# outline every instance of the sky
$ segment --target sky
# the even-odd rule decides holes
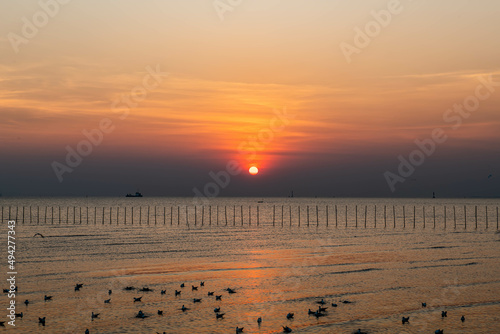
[[[140,190],[145,196],[288,196],[293,189],[295,196],[430,197],[434,191],[438,197],[500,197],[500,20],[500,2],[493,0],[231,0],[17,0],[0,2],[0,193],[5,196],[119,196]],[[260,168],[257,176],[247,173],[251,165]]]

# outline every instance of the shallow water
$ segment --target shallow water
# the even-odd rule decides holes
[[[171,226],[168,213],[163,226],[163,211],[157,214],[157,226],[150,218],[150,225],[123,224],[123,218],[111,223],[73,225],[64,219],[61,224],[17,224],[17,312],[23,312],[25,317],[16,319],[15,333],[83,333],[87,327],[93,333],[234,333],[237,326],[246,328],[244,333],[280,333],[285,325],[291,327],[294,333],[351,333],[359,328],[366,333],[432,333],[440,327],[446,333],[500,333],[500,234],[495,233],[496,216],[491,215],[490,229],[484,229],[484,216],[479,217],[479,229],[463,229],[462,216],[458,215],[457,229],[443,226],[442,205],[497,206],[499,201],[442,200],[431,202],[424,200],[264,199],[257,227],[254,209],[252,226],[248,224],[248,212],[244,212],[244,225],[230,210],[227,227],[221,209],[219,227],[215,219],[211,226],[194,223],[193,211],[189,213],[189,227],[174,220]],[[131,206],[129,199],[95,199],[2,199],[0,204],[26,206]],[[375,229],[373,215],[367,217],[368,228],[364,230],[364,205],[399,205],[395,230],[392,225],[392,215],[385,229],[383,216],[377,216],[379,224]],[[423,228],[421,215],[413,228],[413,207],[438,205],[437,228]],[[188,199],[143,199],[134,199],[133,205],[166,207],[190,204]],[[306,225],[305,210],[299,228],[297,214],[292,213],[291,227],[286,205],[293,208],[311,206],[310,227]],[[216,199],[214,205],[232,207],[236,205],[257,205],[256,199]],[[341,205],[348,205],[349,213],[359,204],[358,229],[354,228],[355,217],[348,213],[348,227],[343,226],[340,210]],[[327,315],[319,318],[308,315],[308,309],[317,309],[316,301],[323,298],[327,301]],[[332,211],[326,227],[325,205],[339,205],[337,228]],[[400,214],[402,204],[412,212],[404,230]],[[125,286],[150,287],[153,292],[123,291]],[[225,319],[216,320],[213,308],[220,306]],[[206,295],[209,290],[223,296],[220,302]],[[134,318],[139,309],[151,316],[145,319]],[[39,326],[37,318],[47,316],[46,327]],[[279,207],[272,227],[272,205]],[[402,326],[401,316],[410,316],[410,323]],[[81,291],[74,292],[74,284],[85,283]],[[321,206],[317,227],[315,205]],[[206,285],[191,292],[191,285],[199,286],[201,280]],[[3,293],[0,304],[7,305],[9,299]],[[53,296],[53,301],[43,302],[44,294]],[[224,291],[228,286],[238,292],[231,295]],[[285,319],[288,312],[295,313],[293,321]],[[91,312],[100,313],[99,319],[91,320]],[[143,296],[141,303],[133,303],[133,297]],[[283,203],[285,216],[281,227],[281,207]],[[441,310],[448,310],[448,318],[441,318]],[[32,237],[36,232],[42,233],[46,238]],[[259,328],[256,319],[260,316],[264,319]],[[175,289],[183,291],[180,296],[174,297]],[[192,298],[202,298],[202,302],[194,304]],[[31,301],[27,308],[23,303],[26,298]],[[181,312],[182,304],[191,309]],[[5,273],[6,258],[5,254],[2,269]],[[163,310],[164,316],[157,315],[157,310]],[[427,307],[422,309],[421,302],[427,302]],[[103,303],[110,297],[111,304]],[[463,314],[466,322],[459,321]],[[3,331],[13,331],[7,326]]]

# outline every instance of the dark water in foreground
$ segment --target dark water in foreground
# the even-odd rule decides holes
[[[293,329],[293,333],[351,333],[359,328],[366,333],[432,333],[440,327],[446,333],[500,333],[500,234],[495,233],[496,228],[463,230],[458,216],[458,228],[423,229],[421,224],[404,230],[399,219],[396,228],[373,228],[373,218],[368,220],[370,228],[353,228],[351,214],[348,226],[334,226],[334,217],[326,228],[322,214],[319,228],[314,224],[297,226],[294,215],[291,227],[276,217],[278,223],[273,228],[271,212],[261,209],[261,226],[233,224],[231,212],[228,226],[172,225],[119,225],[100,224],[92,225],[17,225],[16,254],[19,290],[16,309],[25,316],[17,319],[15,329],[0,327],[0,331],[27,333],[84,333],[87,328],[94,333],[234,333],[236,326],[245,328],[244,333],[280,333],[285,325]],[[264,199],[264,204],[302,206],[324,204],[352,205],[393,204],[394,200],[291,199]],[[78,205],[82,206],[131,205],[123,199],[72,199],[59,201],[53,205]],[[183,205],[183,199],[141,199],[140,205]],[[2,205],[51,205],[50,200],[3,200]],[[327,302],[327,315],[319,318],[308,315],[308,309],[317,310],[316,301],[322,298]],[[256,199],[218,200],[217,206],[256,205]],[[125,286],[150,287],[153,292],[123,291]],[[0,299],[6,317],[9,298],[4,293]],[[498,205],[498,201],[484,202],[477,200],[467,205]],[[213,309],[220,306],[225,318],[217,320]],[[140,309],[151,316],[143,320],[134,317]],[[209,290],[223,296],[221,302],[206,294]],[[404,205],[429,205],[425,202],[405,200]],[[38,326],[38,317],[46,316],[46,327]],[[6,274],[6,254],[4,249],[1,270]],[[401,325],[401,316],[410,316],[410,324]],[[463,202],[450,200],[445,205],[464,206]],[[74,284],[85,283],[81,291],[74,292]],[[91,320],[91,312],[100,313],[99,319]],[[44,302],[44,295],[53,295],[53,301]],[[142,302],[133,303],[133,297],[143,296]],[[227,287],[236,289],[235,295],[224,291]],[[295,314],[293,321],[285,317],[290,311]],[[441,318],[441,310],[447,310],[448,318]],[[36,232],[44,234],[45,238],[33,237]],[[181,296],[174,296],[175,289],[182,290]],[[193,298],[202,298],[201,303],[193,303]],[[26,298],[31,301],[27,308],[23,303]],[[185,312],[180,310],[183,304],[190,309]],[[199,286],[197,291],[191,291],[191,285]],[[364,225],[364,211],[359,217]],[[5,237],[7,229],[5,223],[2,228]],[[257,317],[264,318],[259,327]],[[427,307],[422,309],[421,302],[427,302]],[[157,315],[157,310],[163,310],[163,316]],[[466,322],[459,321],[463,314]],[[187,288],[178,287],[184,282]]]

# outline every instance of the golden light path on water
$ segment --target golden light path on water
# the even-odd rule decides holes
[[[234,333],[236,326],[245,328],[245,333],[281,333],[283,325],[292,328],[294,333],[352,333],[360,329],[368,333],[431,333],[440,328],[449,333],[489,333],[498,331],[500,304],[499,234],[495,234],[496,216],[490,215],[490,229],[484,229],[484,216],[479,216],[480,227],[475,231],[473,222],[465,231],[459,214],[457,230],[450,223],[445,231],[441,215],[435,229],[431,218],[425,230],[420,220],[414,229],[409,217],[404,229],[402,217],[398,215],[395,229],[379,216],[377,229],[371,216],[366,229],[361,214],[357,230],[351,209],[356,205],[407,205],[476,204],[499,205],[498,201],[473,200],[303,199],[261,199],[259,227],[255,210],[258,199],[221,199],[213,199],[213,207],[249,205],[254,207],[251,226],[245,211],[242,226],[238,212],[233,222],[232,210],[226,226],[221,214],[217,223],[214,212],[211,227],[206,218],[202,227],[200,215],[195,227],[193,211],[188,218],[189,227],[182,216],[179,226],[175,210],[171,225],[169,216],[163,224],[163,211],[154,219],[130,222],[116,221],[93,224],[60,222],[17,226],[18,283],[17,312],[23,312],[23,319],[16,319],[16,332],[83,333],[88,328],[91,333]],[[190,205],[190,199],[163,198],[126,200],[111,199],[55,199],[48,201],[57,205],[166,206]],[[292,213],[292,227],[289,222],[287,209],[281,226],[281,207],[311,207],[308,227],[304,209],[300,228],[296,215]],[[348,227],[343,226],[344,216],[338,211],[337,227],[332,210],[326,227],[325,205],[349,206]],[[47,204],[41,200],[2,199],[2,205]],[[326,315],[318,318],[308,314],[308,309],[316,310],[320,299],[325,299]],[[276,222],[272,227],[272,206],[279,207]],[[225,318],[216,320],[214,310],[219,306]],[[47,317],[45,328],[38,326],[38,317]],[[149,317],[144,319],[134,318],[140,309]],[[410,316],[410,324],[401,325],[401,316]],[[322,207],[316,225],[315,205]],[[0,303],[7,306],[8,299],[5,294],[0,297]],[[73,291],[76,283],[85,284],[80,291]],[[99,319],[91,320],[91,312],[100,313]],[[54,300],[43,302],[44,295],[52,295]],[[291,321],[285,317],[290,311],[295,314]],[[448,312],[448,318],[441,318],[442,309]],[[138,291],[144,287],[152,288],[151,292]],[[143,301],[134,303],[133,298],[140,296]],[[193,298],[202,298],[201,303],[193,303]],[[236,293],[228,294],[227,288],[235,289]],[[27,307],[22,303],[27,299],[31,302]],[[39,232],[46,237],[32,237]],[[183,313],[182,304],[190,309]],[[257,317],[264,319],[259,327]],[[459,321],[463,314],[467,321]],[[123,290],[132,285],[134,290]],[[175,297],[175,290],[182,292]]]

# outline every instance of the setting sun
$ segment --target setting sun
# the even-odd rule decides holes
[[[251,175],[255,175],[258,174],[259,171],[257,167],[253,166],[249,168],[249,172]]]

